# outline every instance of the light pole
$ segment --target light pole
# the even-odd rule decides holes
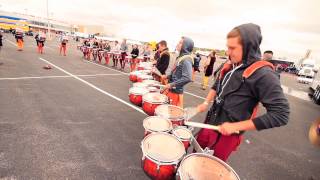
[[[51,40],[50,27],[49,13],[49,3],[48,5],[49,1],[48,3],[49,0],[46,0],[47,13],[47,17],[48,23],[47,21],[48,27],[48,39]]]

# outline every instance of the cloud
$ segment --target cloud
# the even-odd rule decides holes
[[[89,0],[91,1],[83,0],[72,1],[62,0],[49,0],[49,11],[54,13],[54,18],[78,24],[83,24],[104,25],[107,32],[122,37],[144,40],[155,40],[166,39],[172,44],[176,43],[181,36],[185,35],[194,39],[196,46],[224,49],[226,34],[234,27],[243,23],[253,22],[261,26],[263,36],[262,49],[271,49],[279,56],[286,56],[293,59],[298,59],[302,57],[307,49],[313,49],[312,55],[320,58],[319,42],[320,32],[320,13],[318,9],[320,6],[320,0],[291,0],[271,1],[241,0],[243,1],[225,0],[203,0],[199,1],[193,0],[133,0]],[[0,0],[3,9],[23,12],[27,8],[29,13],[46,16],[46,6],[45,1],[41,0]]]

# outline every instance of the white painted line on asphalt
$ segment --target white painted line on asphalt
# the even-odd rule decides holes
[[[201,99],[205,100],[207,98],[202,97],[192,93],[185,91],[184,93],[198,98]]]
[[[56,78],[63,78],[72,77],[70,76],[39,76],[35,77],[29,76],[31,77],[22,77],[6,78],[0,78],[0,80],[18,80],[33,79],[41,79]]]
[[[84,77],[91,77],[104,76],[119,76],[123,74],[94,74],[92,75],[77,75],[75,76]]]
[[[307,92],[306,92],[295,90],[289,87],[282,85],[281,86],[282,88],[284,93],[297,98],[307,101],[311,101],[311,100]]]
[[[15,46],[17,45],[13,42],[7,39],[5,39],[5,40],[14,46]]]
[[[143,114],[145,114],[143,110],[123,100],[105,91],[90,83],[76,76],[54,64],[42,58],[38,58],[41,60],[53,66],[63,72],[85,84],[102,93],[122,103],[130,107]]]
[[[51,78],[49,79],[60,78],[64,78],[73,77],[71,76],[27,76],[23,77],[18,77],[4,78],[0,78],[0,80],[17,80],[34,79],[47,79]],[[122,74],[94,74],[90,75],[76,75],[74,76],[83,77],[90,77],[107,76],[119,76]]]

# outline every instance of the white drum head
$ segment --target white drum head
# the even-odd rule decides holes
[[[143,123],[143,127],[147,130],[154,132],[166,132],[171,130],[172,129],[172,125],[171,121],[168,120],[160,117],[158,116],[151,116],[144,119]]]
[[[198,153],[194,153],[187,156],[182,161],[178,170],[180,176],[182,180],[188,180],[192,179],[201,180],[206,180],[210,179],[219,180],[238,180],[239,178],[237,174],[232,170],[232,168],[222,161],[217,158],[210,155]]]
[[[178,161],[183,157],[185,153],[185,149],[183,143],[177,139],[177,138],[172,135],[165,133],[153,133],[147,136],[146,136],[142,142],[142,147],[144,154],[148,157],[157,161],[170,163],[168,162],[174,162]]]
[[[147,89],[139,87],[131,87],[129,90],[129,94],[139,95],[143,95],[149,93],[149,91]]]
[[[138,83],[133,83],[133,87],[147,88],[149,86],[147,84],[140,82],[136,82]]]
[[[148,93],[142,96],[143,100],[143,101],[156,104],[162,104],[168,102],[168,97],[162,94],[158,93]]]
[[[164,104],[159,106],[155,109],[155,113],[159,116],[170,119],[183,119],[184,115],[184,110],[181,108],[177,106]]]
[[[182,127],[179,127],[175,128],[172,132],[172,134],[179,138],[184,140],[188,140],[191,139],[192,135],[191,131],[189,129]]]
[[[148,85],[149,86],[161,85],[160,84],[160,82],[153,80],[143,80],[142,83],[144,83]]]

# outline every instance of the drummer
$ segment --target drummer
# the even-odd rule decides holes
[[[85,59],[89,60],[90,57],[88,47],[89,49],[90,45],[89,39],[85,39],[83,42],[83,54]]]
[[[123,39],[123,40],[120,47],[121,56],[120,59],[120,64],[121,70],[124,70],[126,62],[125,63],[125,58],[127,55],[128,50],[128,46],[126,42],[126,39]]]
[[[60,54],[61,56],[63,50],[63,55],[66,56],[66,52],[68,40],[68,37],[66,35],[62,34],[61,33],[60,46]]]
[[[117,54],[120,53],[120,44],[119,46],[118,41],[115,41],[114,47],[112,49],[113,54],[114,52],[112,59],[113,57],[113,66],[111,66],[116,68],[118,64],[118,58],[119,58]]]
[[[110,57],[108,53],[111,51],[111,47],[109,41],[107,41],[104,47],[105,52],[104,57],[105,55],[105,64],[108,65],[109,63]]]
[[[104,44],[102,40],[101,39],[98,45],[98,55],[99,63],[103,62],[102,61],[103,54],[104,50]]]
[[[131,57],[130,68],[130,72],[135,71],[136,69],[136,65],[138,62],[137,63],[137,58],[139,55],[139,50],[137,45],[136,44],[134,45],[133,46],[131,53]]]
[[[158,45],[159,57],[156,62],[155,67],[156,68],[157,68],[162,75],[165,75],[167,69],[169,65],[170,59],[170,54],[168,50],[167,43],[165,40],[163,40],[158,43]],[[157,77],[155,78],[163,84],[167,84],[164,82],[166,81],[160,78],[162,77]]]
[[[148,61],[146,60],[150,59],[151,53],[151,47],[149,43],[147,43],[144,48],[143,53],[142,52],[144,59],[144,61]]]
[[[23,32],[23,30],[21,29],[17,28],[15,32],[15,37],[17,44],[18,51],[22,51],[23,49],[24,44],[23,35],[24,37]]]
[[[202,148],[207,147],[214,150],[214,155],[224,161],[226,161],[231,153],[237,149],[241,142],[242,135],[245,131],[252,130],[262,130],[286,125],[289,119],[289,104],[284,94],[278,77],[271,67],[265,66],[255,70],[248,78],[244,79],[243,74],[246,68],[261,59],[260,46],[262,38],[260,27],[254,24],[244,24],[235,28],[228,33],[227,40],[228,53],[230,60],[223,67],[219,74],[219,78],[217,79],[204,102],[198,106],[198,111],[203,112],[207,109],[209,102],[215,99],[214,103],[208,112],[205,123],[219,126],[219,131],[215,131],[206,129],[201,129],[197,138],[197,140]],[[260,116],[255,117],[256,107],[260,101],[265,108],[267,112]],[[240,131],[240,134],[235,133]]]
[[[176,60],[175,64],[171,72],[168,76],[164,75],[163,74],[162,79],[168,79],[169,83],[165,86],[166,91],[167,89],[170,90],[166,93],[171,102],[172,105],[175,105],[183,108],[183,94],[184,86],[190,82],[192,81],[192,71],[193,59],[191,55],[194,45],[194,44],[193,40],[187,37],[182,37],[177,46],[176,49],[179,53],[179,55]]]

